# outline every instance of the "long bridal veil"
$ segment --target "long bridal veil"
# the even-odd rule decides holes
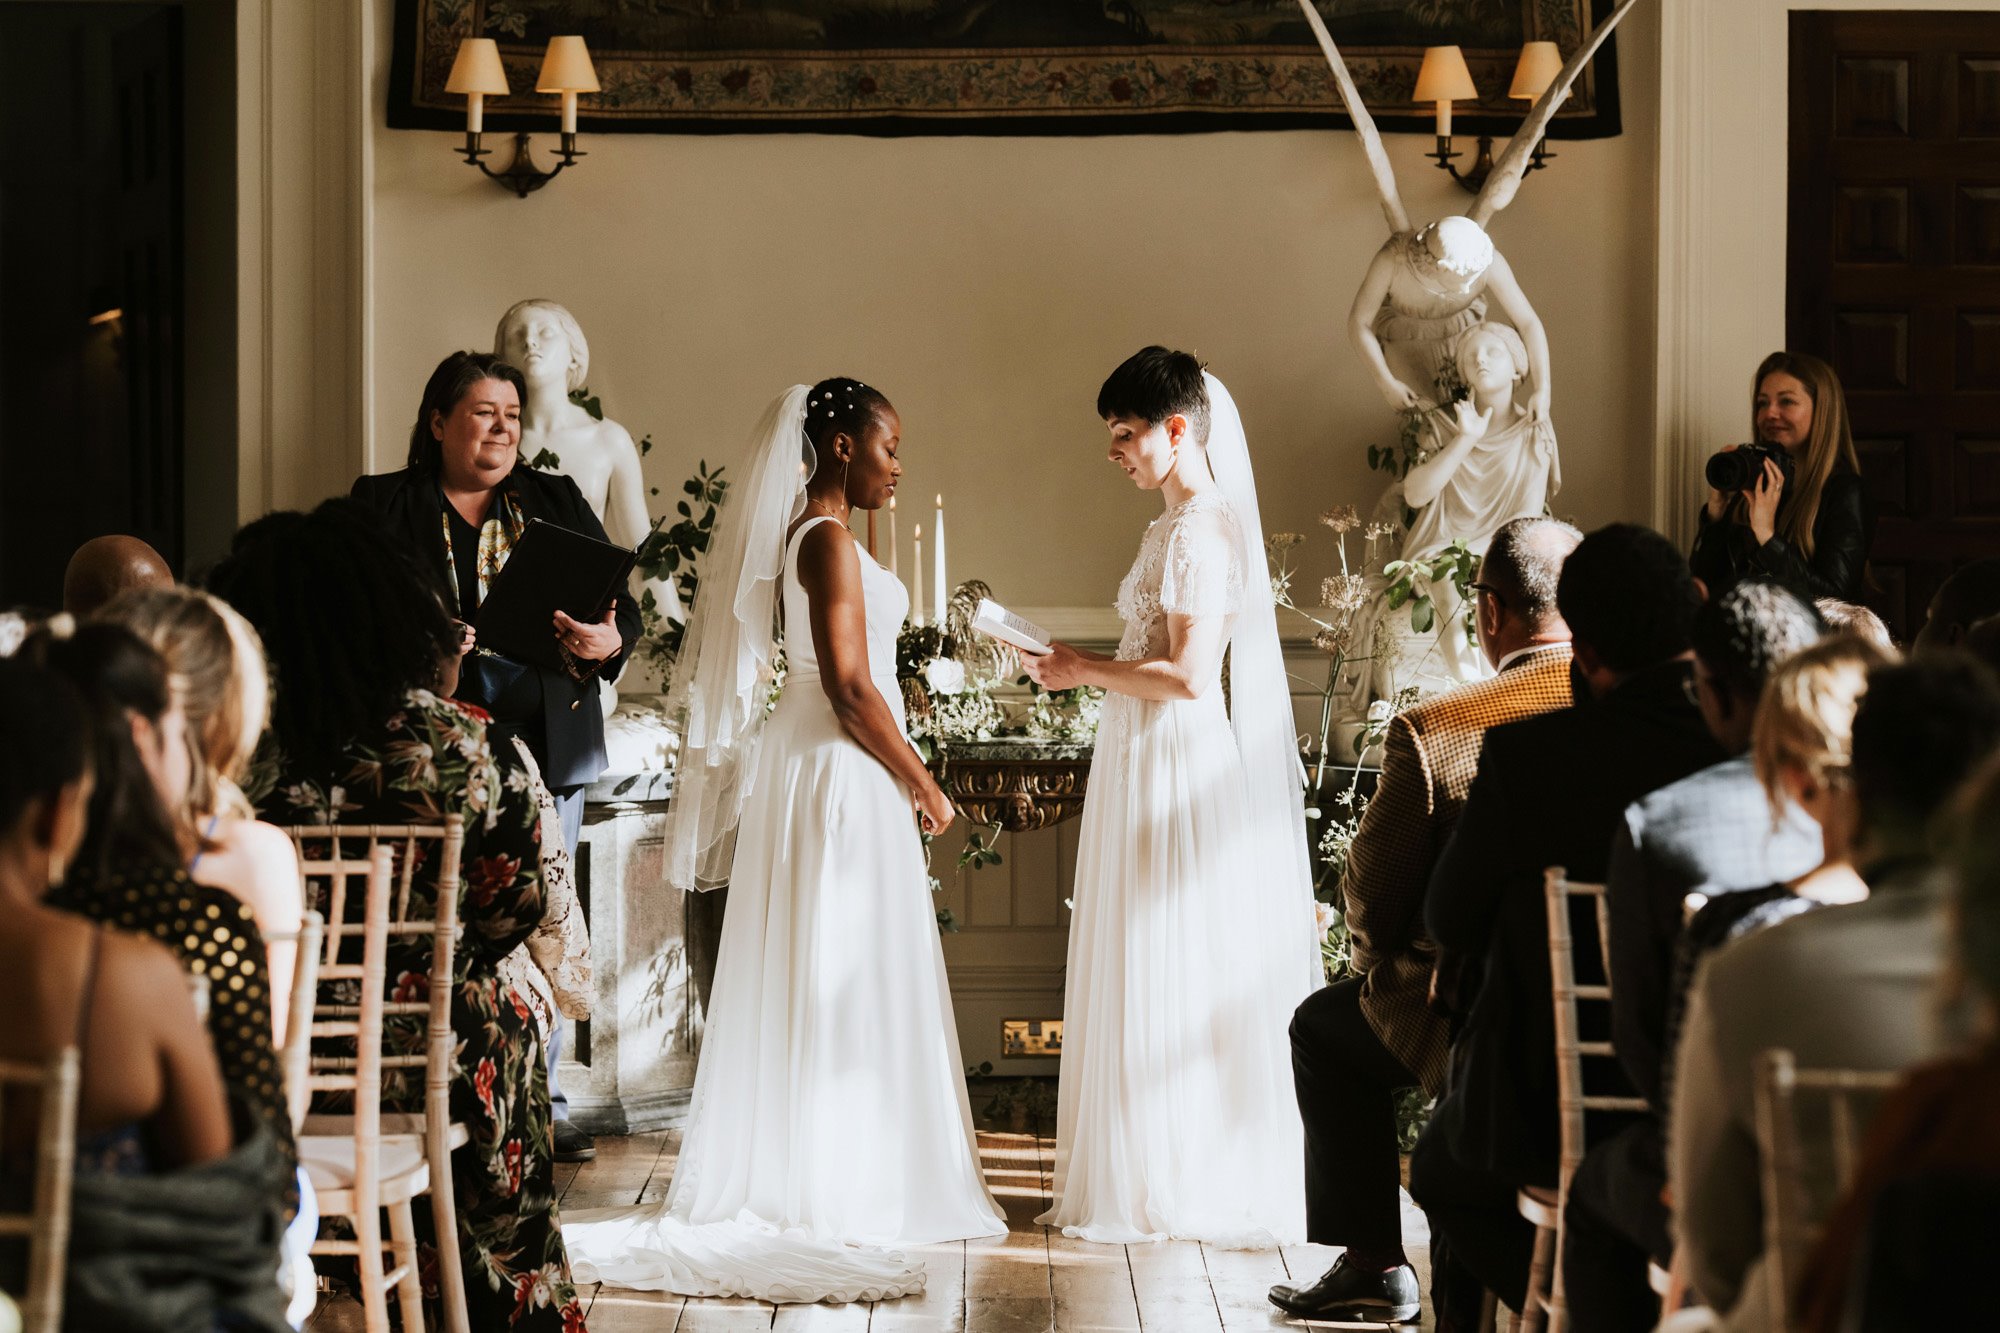
[[[806,483],[814,470],[814,451],[803,429],[810,386],[795,384],[771,403],[752,432],[739,475],[732,479],[720,510],[664,709],[677,730],[675,784],[664,830],[666,877],[677,888],[710,890],[727,883],[742,808],[757,769],[758,750],[775,673],[777,614],[788,528],[804,508]]]
[[[1264,849],[1266,877],[1244,888],[1268,895],[1280,918],[1295,914],[1299,924],[1299,959],[1273,958],[1271,976],[1281,984],[1297,985],[1296,965],[1307,970],[1310,991],[1324,982],[1318,941],[1315,936],[1312,879],[1304,819],[1304,777],[1266,556],[1257,490],[1243,423],[1232,396],[1217,376],[1203,372],[1212,410],[1207,455],[1218,487],[1237,514],[1247,586],[1229,644],[1230,714],[1247,783],[1250,813],[1257,826],[1253,844]]]

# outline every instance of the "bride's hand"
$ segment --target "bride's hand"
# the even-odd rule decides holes
[[[955,811],[949,799],[934,781],[927,781],[923,789],[915,793],[915,805],[921,829],[927,834],[934,836],[942,833],[953,822]]]
[[[1071,689],[1082,683],[1082,665],[1086,659],[1075,649],[1064,643],[1055,642],[1047,654],[1021,654],[1023,672],[1044,690],[1057,691]]]

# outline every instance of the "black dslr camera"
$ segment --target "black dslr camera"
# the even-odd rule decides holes
[[[1757,442],[1717,452],[1706,463],[1705,473],[1708,484],[1717,491],[1726,494],[1753,491],[1763,474],[1766,460],[1776,462],[1788,490],[1795,478],[1795,462],[1788,451],[1776,444]]]

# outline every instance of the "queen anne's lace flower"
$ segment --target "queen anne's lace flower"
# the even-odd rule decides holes
[[[1361,520],[1357,508],[1351,504],[1337,506],[1321,514],[1318,521],[1335,532],[1343,534],[1361,527]]]

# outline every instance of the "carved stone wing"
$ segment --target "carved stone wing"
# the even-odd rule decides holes
[[[1383,210],[1393,233],[1406,232],[1412,228],[1400,197],[1393,170],[1377,128],[1330,34],[1316,8],[1314,0],[1298,1],[1330,65],[1336,86],[1361,142],[1369,167],[1375,179]]]
[[[1522,126],[1512,139],[1466,215],[1484,228],[1494,216],[1511,202],[1525,174],[1532,153],[1578,77],[1599,48],[1638,0],[1624,0],[1569,58],[1558,76],[1537,102]]]

